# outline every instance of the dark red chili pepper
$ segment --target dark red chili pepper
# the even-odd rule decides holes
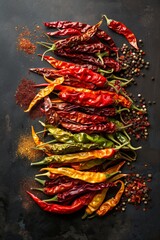
[[[106,122],[109,120],[106,117],[97,115],[91,115],[81,112],[77,111],[73,110],[75,111],[66,112],[68,111],[56,111],[56,112],[60,118],[61,119],[68,122],[68,121],[70,122],[74,122],[87,125],[94,124],[94,125],[100,123]]]
[[[82,106],[95,107],[104,107],[115,104],[119,104],[125,107],[130,108],[132,104],[132,102],[128,99],[121,95],[114,92],[105,91],[101,90],[95,91],[87,89],[77,88],[70,87],[66,86],[59,85],[55,87],[57,88],[55,89],[60,90],[59,95],[58,93],[59,98],[65,101]]]
[[[51,79],[56,77],[57,76],[62,76],[68,79],[77,79],[83,82],[88,83],[88,82],[97,86],[98,87],[103,87],[105,86],[107,82],[107,78],[86,68],[75,66],[76,67],[65,69],[55,70],[51,68],[30,68],[30,71],[43,75],[44,75]]]
[[[84,132],[89,134],[92,133],[98,133],[102,132],[111,133],[115,132],[116,128],[114,123],[110,122],[106,123],[103,124],[103,123],[91,125],[86,125],[70,123],[69,122],[61,121],[61,125],[66,129],[71,131],[72,132],[77,132],[75,133]]]
[[[27,192],[29,195],[37,204],[42,210],[53,213],[64,214],[70,214],[75,212],[79,210],[85,206],[89,204],[89,203],[93,198],[95,194],[95,192],[91,192],[84,195],[83,195],[75,200],[74,201],[71,205],[63,205],[52,203],[47,203],[41,200],[37,197],[28,191]]]
[[[80,35],[81,33],[78,29],[72,28],[65,28],[67,29],[63,29],[53,32],[47,32],[47,35],[50,36],[60,36],[75,35]]]
[[[42,42],[38,43],[44,46],[49,48],[43,55],[47,52],[49,51],[53,51],[64,48],[65,47],[70,47],[76,45],[77,45],[82,42],[88,41],[89,40],[93,37],[96,32],[98,28],[102,23],[102,20],[100,21],[96,24],[92,26],[89,27],[85,32],[80,35],[71,36],[71,37],[64,39],[59,40],[54,43],[55,44],[50,44],[50,42],[47,46],[47,43]]]
[[[108,19],[105,15],[104,17],[106,18],[107,24],[108,27],[117,33],[123,35],[134,48],[138,49],[137,40],[133,32],[129,29],[121,22],[113,20],[114,19]]]
[[[100,42],[94,42],[92,43],[86,43],[75,46],[74,46],[67,50],[69,51],[69,50],[74,53],[75,52],[81,52],[89,54],[93,54],[102,51],[100,52],[105,52],[107,57],[108,56],[110,55],[110,50],[107,46]]]
[[[78,196],[78,195],[83,194],[89,191],[92,192],[94,191],[95,192],[99,191],[105,188],[107,188],[113,186],[113,183],[103,182],[105,183],[97,183],[93,184],[89,183],[85,183],[81,185],[77,185],[67,191],[66,191],[62,193],[58,193],[57,195],[50,199],[44,200],[47,202],[53,201],[64,202],[69,201],[73,199]]]
[[[43,24],[47,27],[54,28],[59,28],[57,29],[64,28],[73,28],[78,29],[82,32],[87,30],[90,26],[91,25],[79,22],[63,21],[55,21],[53,22],[46,22]],[[111,37],[104,31],[100,29],[99,28],[95,35],[100,39],[101,39],[107,42],[111,48],[115,51],[119,50],[118,49],[116,46],[116,45]]]

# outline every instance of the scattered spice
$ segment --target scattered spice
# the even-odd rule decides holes
[[[34,149],[35,144],[32,138],[32,136],[24,134],[25,135],[21,135],[19,139],[17,150],[17,156],[19,156],[23,158],[26,158],[31,161],[34,161],[40,158],[41,156],[42,158],[42,152],[38,150]]]

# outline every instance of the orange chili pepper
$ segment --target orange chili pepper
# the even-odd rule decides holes
[[[113,197],[102,204],[100,208],[96,211],[96,213],[98,216],[102,216],[106,214],[107,212],[112,210],[119,202],[121,198],[125,188],[124,182],[123,182],[120,180],[116,181],[115,184],[116,184],[120,183],[121,185],[120,189],[119,190],[115,196],[116,197]]]

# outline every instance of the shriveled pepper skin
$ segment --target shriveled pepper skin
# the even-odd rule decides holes
[[[98,216],[102,216],[106,214],[107,212],[112,210],[119,202],[121,198],[124,191],[125,187],[124,183],[120,180],[118,180],[114,183],[116,184],[120,183],[121,185],[120,189],[119,190],[115,196],[115,197],[112,198],[103,203],[99,209],[98,209],[96,213],[97,213]]]
[[[43,201],[31,193],[32,192],[27,191],[27,192],[29,195],[37,204],[42,210],[52,213],[65,214],[70,214],[75,212],[79,210],[89,203],[93,197],[94,197],[95,193],[88,193],[84,195],[83,195],[75,200],[71,205],[62,205],[54,203],[47,203]]]

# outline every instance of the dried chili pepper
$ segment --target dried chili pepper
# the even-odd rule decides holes
[[[119,190],[115,196],[115,197],[112,198],[103,203],[100,207],[96,212],[96,213],[98,216],[102,216],[106,214],[107,212],[112,210],[119,202],[121,198],[124,191],[125,187],[124,183],[120,180],[118,180],[114,183],[116,184],[120,183],[121,185],[120,189]]]
[[[108,148],[104,149],[94,150],[86,152],[73,153],[62,155],[54,155],[46,157],[41,161],[36,162],[32,162],[31,165],[44,165],[56,162],[57,163],[68,163],[81,162],[85,162],[90,160],[97,159],[97,160],[103,158],[108,159],[112,157],[116,152],[117,150],[114,148]]]
[[[107,16],[104,16],[107,22],[107,26],[114,31],[119,34],[123,35],[134,48],[138,49],[137,40],[133,32],[127,28],[124,24],[118,21],[116,21],[112,19],[108,19]]]
[[[103,76],[100,74],[96,73],[91,70],[87,68],[77,67],[79,66],[75,66],[73,67],[57,70],[55,70],[51,68],[30,68],[30,71],[43,75],[44,75],[52,79],[53,79],[57,76],[62,76],[66,79],[70,78],[74,80],[75,79],[77,79],[83,82],[83,81],[87,83],[91,83],[97,86],[98,87],[104,87],[107,83],[107,78]]]
[[[96,166],[100,165],[106,161],[106,159],[98,159],[98,162],[97,159],[93,159],[95,160],[91,160],[86,162],[79,163],[75,163],[71,164],[71,167],[76,170],[87,170],[91,169]]]
[[[102,23],[102,20],[100,21],[96,24],[90,27],[85,31],[87,32],[85,32],[80,35],[71,36],[70,38],[62,39],[57,41],[53,44],[48,44],[52,46],[48,46],[47,43],[41,42],[38,43],[44,46],[49,48],[49,49],[45,51],[43,55],[47,52],[50,51],[54,51],[65,47],[69,47],[75,45],[77,45],[82,42],[87,41],[93,37],[96,32],[98,28]],[[43,56],[42,57],[43,59]]]
[[[96,194],[93,192],[91,192],[81,196],[75,200],[74,201],[71,205],[61,205],[53,203],[47,203],[41,200],[37,197],[28,191],[27,192],[29,195],[37,204],[42,210],[53,213],[64,214],[70,214],[75,212],[79,210],[89,203],[94,196]]]
[[[32,188],[32,190],[36,190],[41,191],[47,195],[50,196],[60,193],[67,191],[75,186],[75,182],[74,181],[70,181],[70,182],[63,183],[59,185],[52,186],[52,187],[36,188]]]
[[[76,197],[81,194],[83,194],[89,191],[89,192],[93,191],[96,192],[101,190],[105,188],[113,187],[114,184],[113,183],[103,182],[101,183],[94,183],[96,184],[89,183],[85,183],[81,185],[76,185],[74,186],[70,189],[64,192],[56,194],[55,196],[49,199],[43,200],[46,202],[56,201],[57,202],[63,202],[72,200]]]
[[[47,32],[47,35],[50,36],[60,36],[75,35],[80,35],[81,33],[78,29],[72,28],[67,28],[65,29],[61,29],[57,31],[51,32]]]
[[[58,90],[60,90],[59,95],[58,93],[59,98],[65,101],[78,105],[82,106],[95,107],[104,107],[115,104],[119,104],[125,107],[130,108],[132,104],[132,102],[128,99],[121,95],[114,92],[112,92],[100,90],[95,91],[87,89],[80,88],[76,88],[65,86],[59,85],[55,88]]]
[[[65,78],[61,77],[54,80],[54,81],[50,83],[47,87],[39,91],[39,92],[34,98],[31,102],[29,106],[25,111],[25,112],[29,112],[32,108],[38,101],[42,99],[48,95],[53,91],[56,86],[63,83],[64,79]]]
[[[100,172],[93,172],[81,171],[75,170],[71,168],[62,167],[60,168],[42,168],[41,171],[45,171],[44,170],[48,171],[48,172],[41,174],[37,174],[36,177],[41,176],[50,176],[50,173],[59,174],[63,174],[61,175],[67,176],[74,179],[79,179],[89,183],[97,183],[104,182],[114,175],[115,175],[119,172],[115,172],[111,174],[108,174]]]
[[[84,132],[89,134],[92,133],[103,133],[101,132],[111,133],[115,132],[118,128],[116,126],[113,122],[101,123],[90,125],[76,124],[62,120],[60,123],[61,123],[62,127],[66,129],[72,131],[70,132],[77,133]]]
[[[105,117],[98,115],[91,115],[81,112],[73,110],[74,111],[68,111],[70,112],[64,111],[56,111],[56,112],[60,118],[61,119],[66,121],[78,123],[87,125],[94,124],[103,123],[108,121],[109,120]]]

